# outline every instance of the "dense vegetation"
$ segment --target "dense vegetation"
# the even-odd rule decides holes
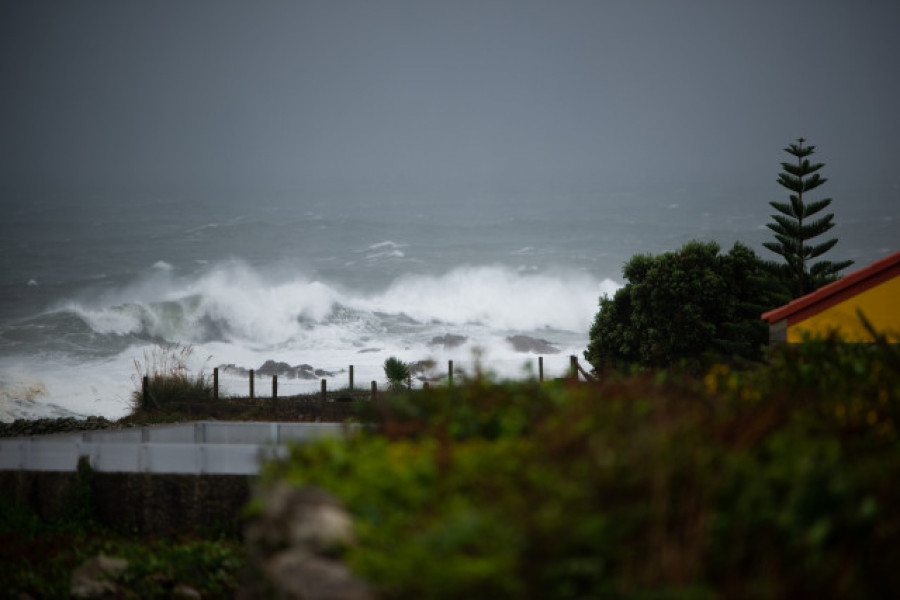
[[[74,569],[91,557],[101,554],[127,559],[128,567],[118,583],[132,594],[126,597],[171,599],[177,586],[189,586],[206,598],[231,597],[238,587],[240,570],[244,562],[244,550],[239,538],[215,535],[176,537],[149,534],[131,535],[106,530],[91,519],[90,512],[75,507],[75,514],[55,520],[43,520],[31,511],[0,497],[0,579],[3,583],[0,598],[70,598],[70,578]]]
[[[697,377],[680,370],[607,371],[599,384],[525,382],[496,385],[483,376],[454,386],[387,394],[360,416],[373,426],[357,436],[292,449],[289,458],[266,469],[265,480],[320,486],[341,498],[354,516],[357,542],[344,550],[343,559],[384,598],[761,598],[784,597],[851,598],[887,597],[900,586],[900,573],[893,566],[900,558],[900,465],[900,348],[881,337],[875,346],[845,345],[832,338],[778,349],[765,366],[717,364]],[[217,534],[174,539],[104,530],[86,509],[60,521],[46,522],[22,509],[0,501],[0,576],[8,585],[0,595],[24,592],[36,597],[66,597],[71,569],[97,553],[127,558],[130,566],[119,583],[141,597],[168,597],[178,585],[189,586],[207,597],[227,597],[240,587],[245,555],[238,539]]]
[[[900,504],[898,430],[900,423],[900,349],[882,339],[873,347],[844,345],[833,339],[780,349],[767,366],[740,370],[718,364],[700,378],[663,371],[608,376],[598,385],[491,384],[481,378],[458,387],[399,393],[374,408],[375,429],[347,440],[332,440],[293,449],[288,460],[270,467],[266,478],[320,486],[341,497],[355,517],[358,543],[346,550],[345,560],[386,598],[762,598],[785,597],[850,598],[887,597],[900,586]]]
[[[697,370],[706,361],[732,357],[760,361],[768,337],[766,325],[758,318],[762,312],[788,299],[777,280],[773,280],[771,266],[757,257],[749,247],[737,243],[724,255],[717,243],[692,241],[676,251],[657,255],[635,255],[622,268],[627,283],[611,297],[601,297],[599,310],[590,331],[590,342],[584,357],[598,370],[633,365],[659,367],[682,363]]]
[[[833,213],[819,215],[833,201],[829,198],[811,201],[807,196],[827,181],[819,172],[824,165],[809,163],[816,146],[805,146],[801,138],[784,150],[797,160],[783,163],[777,182],[789,191],[789,202],[769,202],[778,212],[767,226],[774,232],[775,241],[764,243],[764,247],[781,256],[783,263],[762,260],[749,248],[739,242],[726,254],[719,254],[719,245],[713,242],[692,241],[676,251],[655,256],[639,254],[627,261],[623,269],[626,284],[611,297],[601,297],[599,310],[590,330],[590,341],[584,357],[599,371],[612,367],[663,367],[678,365],[697,371],[716,361],[737,360],[761,361],[768,331],[760,319],[761,314],[833,281],[852,261],[815,261],[838,243],[836,237],[820,243],[813,240],[834,228]]]

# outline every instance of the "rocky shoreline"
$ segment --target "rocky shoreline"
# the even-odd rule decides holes
[[[77,419],[73,417],[31,419],[18,419],[9,423],[0,423],[0,437],[22,437],[34,435],[42,435],[78,431],[86,431],[118,428],[133,427],[133,424],[123,424],[109,420],[103,417],[91,416],[84,419]]]

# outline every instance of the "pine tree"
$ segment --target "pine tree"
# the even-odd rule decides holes
[[[812,220],[811,218],[831,204],[831,198],[808,202],[804,202],[804,195],[828,181],[817,172],[825,165],[821,163],[811,164],[808,157],[814,153],[815,146],[803,146],[804,138],[799,138],[797,144],[792,144],[784,151],[797,158],[796,164],[783,162],[777,182],[791,192],[789,203],[771,201],[770,205],[782,214],[771,215],[774,222],[766,225],[774,232],[777,242],[765,242],[764,247],[782,256],[786,262],[787,275],[792,293],[795,298],[806,294],[837,278],[838,272],[851,265],[853,261],[832,262],[828,261],[810,262],[832,248],[838,242],[836,238],[817,244],[807,243],[834,227],[833,212]]]

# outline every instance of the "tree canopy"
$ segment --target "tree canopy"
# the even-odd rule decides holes
[[[600,307],[590,331],[590,342],[584,357],[597,369],[626,364],[649,366],[667,366],[683,361],[698,363],[708,353],[760,360],[767,337],[766,325],[760,320],[761,312],[784,301],[773,284],[770,269],[749,247],[737,242],[727,254],[721,254],[718,243],[691,241],[677,251],[654,256],[642,254],[633,256],[624,266],[623,274],[628,283],[611,297],[600,298]]]

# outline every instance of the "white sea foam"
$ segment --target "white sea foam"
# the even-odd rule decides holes
[[[402,312],[417,320],[457,324],[475,323],[502,330],[536,330],[548,328],[572,331],[586,331],[596,310],[599,295],[614,292],[619,285],[609,279],[600,281],[582,273],[567,273],[560,275],[522,274],[503,266],[481,266],[477,267],[461,267],[439,276],[406,276],[396,280],[384,293],[360,301],[361,307],[388,312]]]
[[[108,293],[93,306],[69,305],[99,333],[135,334],[143,330],[152,336],[170,339],[201,337],[202,323],[218,323],[228,334],[229,341],[251,342],[264,347],[288,342],[312,328],[324,328],[335,318],[336,306],[357,312],[344,314],[343,325],[360,321],[375,314],[404,315],[422,324],[479,325],[490,329],[525,331],[548,329],[582,332],[588,329],[601,295],[612,293],[620,286],[610,279],[600,280],[579,272],[543,273],[503,266],[460,267],[440,275],[406,275],[397,279],[380,292],[365,294],[299,276],[274,282],[239,261],[218,266],[197,279],[186,282],[151,277],[152,285],[141,281],[116,293]]]
[[[432,358],[440,367],[452,358],[459,369],[474,371],[473,351],[480,350],[486,366],[505,377],[519,376],[529,356],[518,353],[505,338],[520,333],[550,340],[561,352],[545,359],[546,368],[564,370],[567,355],[581,353],[600,295],[614,292],[619,285],[608,279],[601,280],[579,272],[520,272],[509,266],[462,266],[441,274],[407,274],[374,292],[348,289],[296,273],[287,276],[261,272],[240,261],[231,261],[208,267],[204,273],[189,279],[176,277],[175,270],[153,268],[131,284],[90,299],[61,304],[58,310],[76,314],[95,332],[72,342],[97,346],[12,367],[10,358],[0,362],[0,378],[8,384],[0,417],[7,421],[15,415],[99,414],[115,418],[127,411],[135,360],[152,344],[162,342],[194,345],[198,369],[224,364],[257,369],[269,358],[295,365],[304,363],[335,373],[333,385],[346,385],[346,366],[355,364],[357,381],[382,380],[381,364],[389,355],[412,361]],[[315,391],[319,383],[295,380],[278,383],[283,394]],[[246,393],[247,380],[222,373],[223,393]],[[467,338],[464,344],[454,349],[432,344],[432,339],[449,333]],[[42,390],[41,398],[28,402],[29,390]],[[113,340],[120,340],[112,353],[103,350]]]
[[[389,240],[388,240],[369,245],[366,250],[366,259],[371,261],[376,260],[399,258],[406,258],[406,253],[401,249],[407,247],[407,244],[399,243]]]
[[[370,245],[370,246],[366,249],[370,251],[382,249],[396,249],[408,246],[407,244],[397,243],[391,240],[387,240]]]

